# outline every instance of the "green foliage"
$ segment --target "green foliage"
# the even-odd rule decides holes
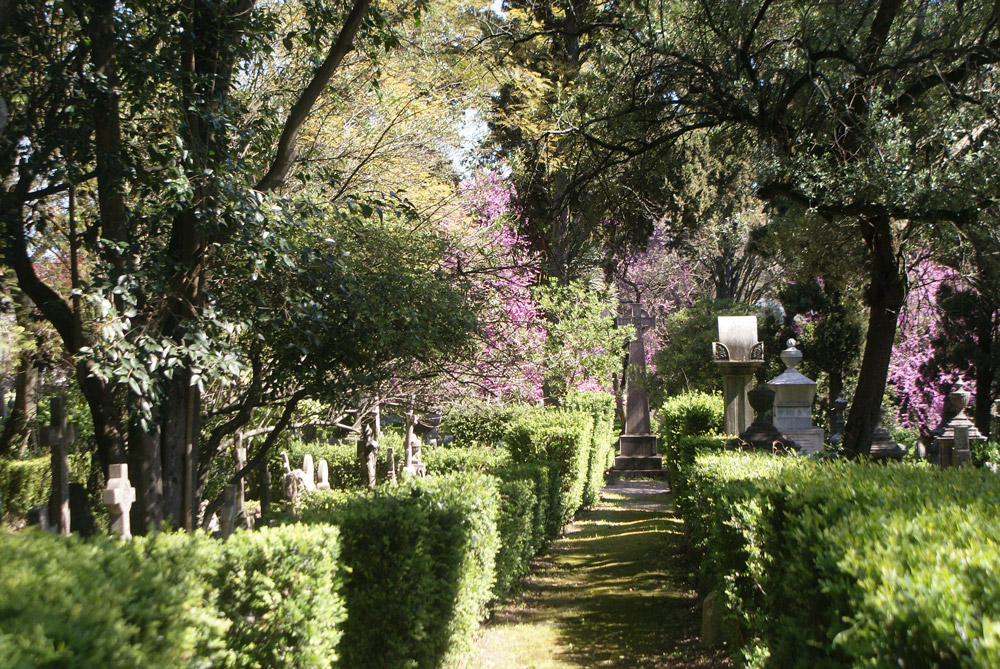
[[[666,400],[659,411],[661,447],[667,448],[685,436],[722,434],[724,424],[724,407],[721,395],[701,392],[679,394]]]
[[[973,441],[970,445],[973,463],[978,467],[991,469],[995,472],[1000,465],[1000,441]]]
[[[0,459],[0,505],[2,505],[3,519],[24,518],[32,507],[48,503],[52,482],[50,457],[41,457],[28,460]],[[91,457],[89,453],[70,455],[70,482],[86,483],[91,468]]]
[[[582,504],[590,460],[594,422],[591,416],[581,412],[540,408],[526,413],[510,427],[506,439],[514,460],[520,462],[537,461],[550,462],[553,466],[552,474],[559,487],[553,485],[547,531],[550,536],[555,536],[564,524],[570,520]]]
[[[613,463],[615,453],[614,428],[615,410],[614,399],[610,394],[601,392],[574,392],[569,394],[563,405],[569,409],[590,414],[594,421],[591,449],[588,461],[588,471],[583,494],[582,504],[585,508],[591,506],[599,500],[600,492],[604,485],[604,473]]]
[[[330,488],[346,490],[366,486],[367,482],[363,463],[358,457],[356,444],[351,442],[332,444],[320,442],[307,443],[295,439],[286,446],[292,469],[301,467],[304,455],[312,454],[315,469],[321,459],[327,459]],[[389,471],[388,446],[393,445],[397,467],[399,467],[403,456],[401,442],[398,438],[384,433],[377,456],[376,469],[376,477],[379,482],[386,481]],[[269,463],[273,493],[281,495],[282,468],[280,453],[275,453]]]
[[[512,592],[520,580],[530,569],[530,561],[542,543],[541,538],[536,532],[539,501],[535,491],[535,483],[532,479],[514,478],[501,482],[499,487],[500,497],[499,515],[497,521],[497,527],[500,541],[496,557],[496,575],[491,597],[496,600],[502,599]]]
[[[699,456],[690,470],[691,502],[682,508],[693,539],[709,558],[702,564],[708,587],[722,591],[734,630],[745,656],[766,659],[769,666],[807,667],[872,666],[995,666],[1000,660],[994,621],[1000,616],[1000,583],[990,575],[1000,552],[995,540],[995,520],[1000,509],[1000,483],[992,473],[968,468],[940,471],[919,465],[870,466],[847,462],[823,463],[802,458],[732,453]]]
[[[437,667],[466,650],[493,586],[495,557],[498,547],[497,524],[498,495],[496,478],[470,473],[415,480],[403,486],[347,500],[331,511],[310,509],[313,500],[324,496],[309,494],[304,501],[306,519],[330,521],[341,529],[342,560],[349,573],[343,590],[348,613],[341,645],[340,667]]]
[[[501,441],[509,425],[525,408],[518,405],[505,405],[489,403],[463,405],[450,411],[444,419],[439,431],[443,434],[452,434],[455,438],[455,444],[464,446],[479,445],[492,447]]]
[[[228,623],[213,606],[214,595],[208,585],[218,554],[218,544],[200,534],[189,536],[164,534],[135,539],[124,547],[104,538],[86,542],[30,531],[16,535],[0,534],[0,641],[0,653],[6,667],[46,666],[67,668],[208,667],[221,665],[233,657],[222,642]]]
[[[484,473],[493,473],[510,463],[510,451],[503,447],[493,448],[478,446],[451,448],[440,447],[424,450],[422,456],[427,466],[428,474],[444,474],[462,471],[476,471]]]
[[[234,534],[223,546],[221,562],[215,576],[219,607],[232,623],[225,637],[227,645],[236,652],[231,667],[303,667],[320,668],[333,666],[337,659],[337,648],[346,614],[343,597],[340,592],[344,576],[339,561],[339,532],[334,526],[318,525],[290,525]]]
[[[544,351],[544,376],[548,395],[557,400],[563,400],[577,384],[587,380],[602,382],[619,370],[621,345],[635,332],[633,326],[617,327],[609,313],[616,313],[617,299],[610,288],[596,289],[581,280],[562,285],[553,278],[549,283],[537,287],[532,293],[539,308],[547,317]]]

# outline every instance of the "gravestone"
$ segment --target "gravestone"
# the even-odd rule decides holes
[[[316,485],[317,489],[322,489],[327,490],[331,488],[328,478],[329,478],[329,466],[326,459],[320,459],[317,466],[318,478],[319,479]]]
[[[890,433],[884,426],[885,409],[881,406],[878,412],[878,421],[873,434],[869,457],[873,460],[894,460],[898,461],[902,460],[906,453],[905,449],[893,439]]]
[[[757,320],[755,316],[719,316],[718,321],[718,329],[719,341],[713,342],[713,359],[723,379],[724,419],[725,434],[742,434],[749,426],[753,414],[749,402],[748,393],[752,385],[754,373],[764,360],[763,342],[758,341],[757,328]]]
[[[313,456],[310,454],[305,454],[303,457],[302,469],[304,476],[304,484],[307,491],[315,490],[315,476]]]
[[[304,491],[308,490],[307,485],[307,478],[305,472],[301,469],[291,469],[289,457],[286,451],[282,451],[281,456],[282,456],[283,476],[282,483],[286,499],[293,503],[298,502]]]
[[[52,489],[48,515],[52,525],[61,534],[68,536],[71,532],[71,521],[69,499],[69,466],[68,453],[69,445],[75,441],[77,432],[76,425],[68,422],[65,409],[66,400],[64,394],[52,398],[50,408],[51,423],[49,427],[44,427],[39,430],[40,444],[51,448]]]
[[[735,449],[754,449],[772,453],[792,451],[795,447],[794,443],[784,437],[774,426],[770,414],[774,403],[775,393],[772,389],[761,383],[748,392],[749,403],[755,412],[754,421],[738,437],[727,442],[727,447]]]
[[[811,454],[823,451],[824,435],[822,428],[812,426],[812,406],[816,391],[816,383],[799,372],[796,367],[803,358],[802,352],[798,350],[794,339],[788,339],[787,348],[781,352],[780,356],[787,369],[766,384],[775,391],[773,423],[776,429],[787,439],[793,441],[804,454]]]
[[[131,540],[130,523],[130,509],[136,499],[136,493],[135,488],[131,486],[128,477],[128,464],[110,464],[106,487],[103,492],[103,502],[108,508],[110,519],[110,529],[112,533],[120,536],[123,541]]]
[[[620,437],[620,447],[614,463],[614,470],[654,470],[658,471],[662,469],[662,458],[657,452],[657,438],[651,431],[651,427],[648,398],[640,383],[646,374],[644,335],[656,322],[641,307],[639,303],[623,303],[619,315],[615,321],[617,326],[633,325],[636,331],[635,337],[628,345],[628,361],[631,372],[626,380],[626,405],[624,430]]]
[[[971,461],[971,452],[968,444],[973,440],[981,441],[987,439],[978,430],[973,421],[966,416],[965,411],[971,398],[971,394],[965,387],[964,382],[959,381],[948,397],[948,402],[956,413],[946,424],[937,440],[939,444],[939,467],[944,468],[952,467]]]
[[[847,400],[841,395],[833,402],[829,412],[830,433],[825,442],[834,448],[839,448],[844,436],[844,429],[846,425],[845,416],[845,412],[847,405]]]
[[[426,476],[426,464],[422,462],[421,453],[421,441],[417,434],[417,430],[420,423],[418,419],[414,416],[413,412],[408,412],[406,418],[406,428],[404,438],[404,465],[403,469],[411,475],[421,478]],[[436,423],[440,423],[439,417]]]

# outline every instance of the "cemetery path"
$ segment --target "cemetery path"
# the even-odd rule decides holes
[[[682,521],[674,510],[667,483],[657,481],[618,481],[604,488],[600,504],[582,513],[533,565],[522,593],[498,607],[491,622],[481,629],[474,651],[465,666],[474,669],[546,669],[588,667],[614,667],[626,668],[732,667],[731,661],[721,652],[703,649],[699,641],[701,610],[691,575],[693,568],[684,554]]]

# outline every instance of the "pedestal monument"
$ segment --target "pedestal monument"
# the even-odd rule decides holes
[[[796,341],[790,338],[787,343],[788,347],[780,353],[780,357],[786,367],[785,371],[766,384],[775,392],[774,405],[774,425],[786,439],[793,441],[804,454],[811,454],[824,450],[824,429],[812,426],[812,406],[816,391],[816,383],[798,371],[796,367],[803,357],[801,351],[796,348]]]
[[[653,326],[655,322],[641,307],[638,303],[623,303],[620,314],[615,321],[617,326],[632,325],[636,328],[635,338],[628,344],[628,356],[629,366],[633,372],[626,381],[626,403],[624,431],[620,437],[620,447],[619,454],[615,459],[614,468],[622,470],[662,470],[662,458],[657,452],[657,438],[651,431],[648,398],[642,386],[633,379],[645,377],[645,361],[644,332]]]
[[[763,362],[763,343],[757,340],[757,320],[755,316],[719,316],[718,321],[719,341],[713,342],[713,359],[723,379],[723,393],[725,412],[725,434],[738,435],[746,431],[753,418],[753,410],[749,403],[747,394],[752,386],[754,372]]]

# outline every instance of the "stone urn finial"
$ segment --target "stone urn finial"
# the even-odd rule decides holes
[[[788,370],[794,369],[803,359],[803,353],[797,348],[797,341],[793,338],[789,338],[786,343],[787,348],[780,353],[780,357]]]

